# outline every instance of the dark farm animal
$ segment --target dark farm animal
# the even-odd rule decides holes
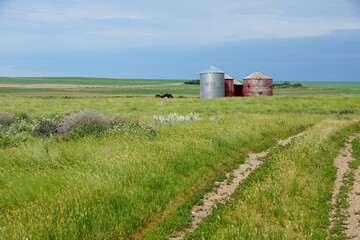
[[[172,94],[168,93],[164,94],[160,93],[161,94],[156,94],[155,97],[158,98],[174,98]]]

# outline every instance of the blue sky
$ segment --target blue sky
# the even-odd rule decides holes
[[[92,0],[0,0],[0,76],[71,76],[137,78],[192,79],[199,78],[199,72],[213,64],[230,75],[240,79],[257,70],[261,71],[280,81],[288,80],[293,81],[311,80],[328,81],[360,81],[360,0],[304,0],[300,1],[278,0],[224,0],[220,1],[206,0],[135,0],[131,1],[117,0],[96,1]]]

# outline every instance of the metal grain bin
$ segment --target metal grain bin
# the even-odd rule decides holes
[[[254,73],[243,79],[243,96],[271,96],[272,94],[272,83],[273,79],[270,77],[258,71]]]
[[[200,98],[211,98],[224,97],[225,95],[224,74],[224,72],[218,69],[213,65],[212,64],[209,68],[200,73]]]

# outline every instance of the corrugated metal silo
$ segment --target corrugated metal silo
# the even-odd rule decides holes
[[[211,98],[224,97],[225,95],[224,76],[224,72],[218,69],[213,65],[212,64],[209,68],[200,73],[200,97],[203,98]]]
[[[258,71],[254,73],[243,79],[243,96],[271,96],[272,94],[272,83],[273,79],[270,77]]]

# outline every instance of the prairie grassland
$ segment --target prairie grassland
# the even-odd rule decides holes
[[[28,97],[6,96],[0,96],[0,110],[13,113],[20,112],[24,112],[35,115],[65,113],[87,109],[93,109],[108,115],[118,115],[126,117],[134,117],[144,119],[152,119],[153,114],[168,114],[172,112],[176,112],[182,114],[193,112],[209,114],[230,113],[238,112],[239,113],[288,113],[311,114],[326,114],[340,112],[348,110],[349,114],[353,114],[357,115],[360,111],[360,100],[359,95],[352,94],[324,95],[318,95],[304,96],[300,95],[290,96],[279,96],[252,98],[231,98],[209,99],[187,98],[165,99],[158,99],[150,97]]]
[[[275,144],[276,140],[302,131],[316,125],[309,133],[304,144],[299,148],[289,149],[289,154],[305,156],[300,150],[315,152],[317,157],[327,156],[326,151],[333,153],[339,145],[339,139],[330,137],[340,131],[345,131],[352,121],[343,119],[358,119],[360,99],[357,95],[333,95],[329,96],[282,96],[267,98],[192,99],[176,99],[89,97],[61,98],[55,97],[46,98],[0,97],[0,110],[13,113],[24,112],[34,116],[49,114],[58,114],[87,109],[97,110],[105,114],[145,121],[156,129],[157,135],[153,138],[139,135],[125,134],[110,134],[100,137],[86,137],[73,141],[56,141],[49,138],[33,138],[16,147],[0,148],[0,239],[126,239],[135,232],[147,227],[160,215],[180,206],[196,192],[204,188],[206,184],[244,160],[249,151],[258,151]],[[304,174],[300,170],[311,169],[317,190],[328,189],[331,184],[333,169],[329,166],[331,159],[323,166],[316,160],[313,166],[308,160],[299,166],[299,174]],[[195,112],[201,116],[199,121],[174,123],[169,125],[156,124],[153,119],[153,115],[166,115],[172,112],[183,114]],[[260,175],[268,179],[269,169],[264,167]],[[317,178],[330,168],[331,172],[323,178],[324,183]],[[166,238],[167,232],[161,230],[156,239]],[[321,133],[318,143],[313,139],[316,132]],[[279,170],[270,168],[276,177]],[[274,164],[279,160],[275,157],[270,162]],[[315,200],[310,193],[307,201]],[[324,212],[320,211],[320,217],[323,221]],[[286,172],[287,164],[280,170]],[[264,166],[272,167],[278,166],[270,164]],[[310,223],[320,224],[310,219]],[[186,222],[174,227],[183,226]],[[274,189],[274,195],[279,191]]]
[[[357,121],[327,119],[305,132],[305,136],[297,140],[292,144],[282,149],[278,149],[265,159],[264,165],[243,185],[237,191],[234,201],[217,212],[194,233],[187,238],[200,239],[203,234],[206,239],[325,239],[328,222],[329,207],[335,171],[332,161],[337,155],[347,135],[359,130],[359,125]]]
[[[2,214],[0,235],[6,238],[64,238],[68,239],[101,238],[125,238],[135,230],[150,220],[177,196],[182,195],[205,176],[220,173],[242,159],[249,150],[272,144],[277,138],[300,131],[322,117],[303,117],[290,122],[291,114],[283,114],[276,117],[253,114],[223,115],[221,122],[211,122],[207,119],[198,122],[159,127],[159,135],[154,139],[125,135],[110,135],[105,138],[86,138],[73,142],[46,142],[36,139],[16,148],[1,149],[1,177],[3,185],[0,192]],[[239,155],[229,158],[235,151],[239,151]],[[260,126],[248,127],[249,122]],[[233,117],[241,119],[235,122]]]
[[[195,84],[184,84],[187,80],[145,79],[127,79],[105,78],[66,77],[54,77],[50,78],[42,77],[0,77],[0,95],[26,95],[30,96],[37,95],[43,95],[47,96],[52,94],[67,96],[76,94],[81,95],[85,94],[96,95],[132,95],[136,94],[143,95],[153,95],[162,92],[168,92],[180,96],[186,95],[189,96],[199,96],[200,90],[200,86]],[[326,94],[360,94],[360,82],[314,82],[302,81],[303,88],[288,88],[284,89],[274,88],[274,95],[303,95]],[[74,85],[71,89],[55,86],[56,84],[67,85]],[[38,88],[27,88],[29,84],[44,85]],[[1,84],[9,84],[13,87],[1,88]],[[283,83],[276,80],[275,83]],[[53,83],[53,87],[49,86]]]

